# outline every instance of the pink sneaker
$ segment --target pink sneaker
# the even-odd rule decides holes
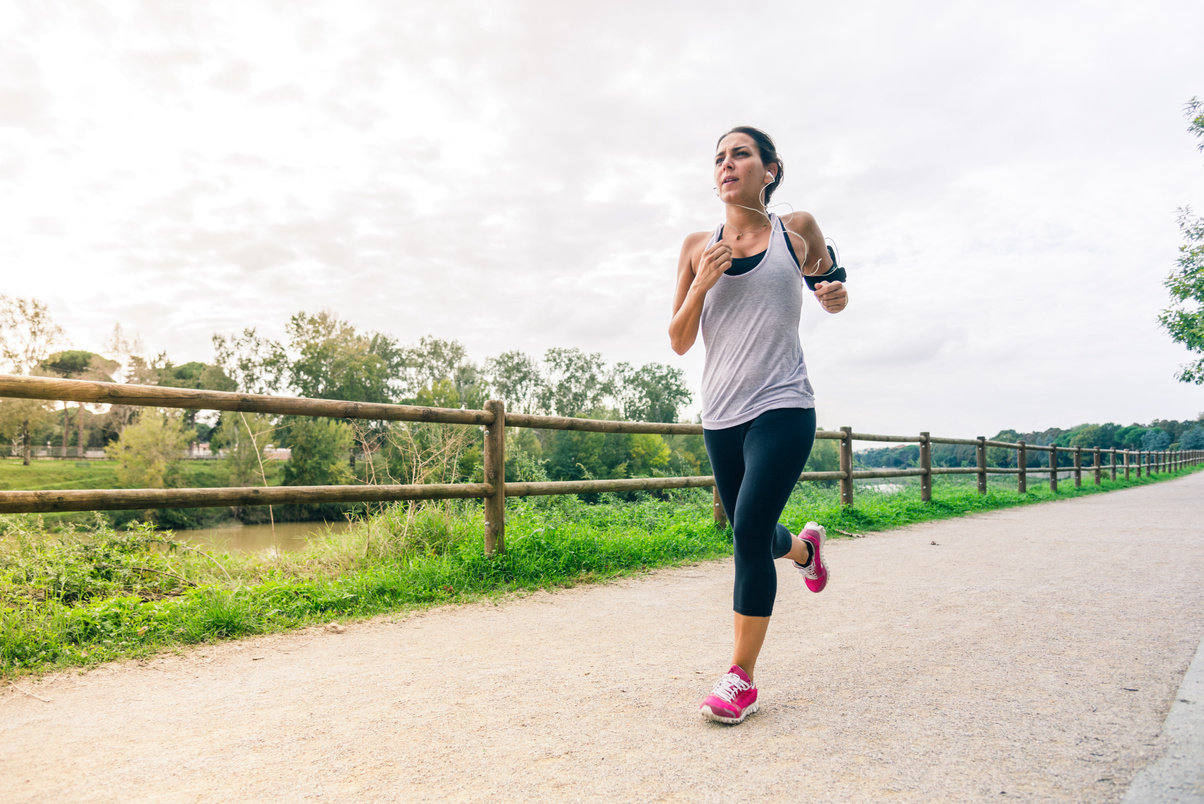
[[[792,562],[798,571],[804,576],[806,584],[809,590],[816,593],[823,591],[828,581],[829,573],[827,566],[822,557],[822,546],[826,536],[825,528],[814,522],[808,522],[797,538],[808,543],[813,550],[812,561],[806,566],[801,565],[797,562]]]
[[[700,713],[707,719],[729,724],[739,724],[749,715],[757,711],[757,691],[746,674],[739,666],[733,665],[728,673],[717,682],[712,692],[700,706]]]

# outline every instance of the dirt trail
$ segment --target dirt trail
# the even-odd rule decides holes
[[[774,623],[757,671],[762,710],[734,729],[702,721],[695,709],[729,659],[731,564],[723,560],[611,584],[352,624],[341,635],[318,630],[200,648],[140,664],[128,663],[22,686],[50,704],[8,688],[0,694],[0,799],[6,802],[319,800],[336,801],[488,800],[773,801],[1119,801],[1136,771],[1159,756],[1162,721],[1204,631],[1204,472],[1154,486],[929,524],[830,545],[831,585],[821,595],[808,594],[797,574],[782,565]]]

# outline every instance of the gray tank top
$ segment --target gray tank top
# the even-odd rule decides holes
[[[721,429],[745,423],[769,410],[783,408],[814,408],[814,398],[799,338],[803,280],[798,266],[789,250],[779,218],[771,214],[772,229],[768,247],[758,265],[741,275],[723,275],[705,296],[700,324],[705,347],[705,359],[702,383],[702,423],[705,429]],[[719,226],[707,245],[715,244],[722,234]]]

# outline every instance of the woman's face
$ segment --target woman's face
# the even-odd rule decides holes
[[[719,196],[725,203],[738,203],[750,206],[760,205],[761,191],[768,183],[766,179],[767,169],[762,162],[760,153],[752,137],[740,132],[734,132],[721,139],[715,156],[714,177]]]

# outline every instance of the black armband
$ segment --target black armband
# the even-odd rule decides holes
[[[836,263],[836,256],[832,247],[829,245],[827,249],[832,262],[832,268],[826,273],[822,275],[803,276],[810,290],[815,291],[820,282],[838,281],[843,282],[847,281],[847,275],[845,269]]]

